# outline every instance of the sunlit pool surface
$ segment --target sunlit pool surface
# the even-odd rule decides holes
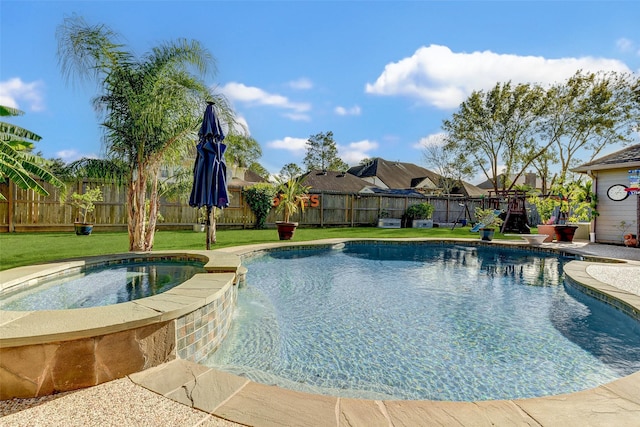
[[[205,273],[202,263],[182,261],[152,261],[148,262],[132,262],[89,268],[43,280],[34,286],[20,287],[13,291],[0,293],[0,310],[51,310],[81,308],[103,306],[125,302],[147,297],[165,292],[191,278],[195,273]]]
[[[233,327],[221,348],[210,357],[206,364],[259,382],[307,392],[371,399],[424,399],[462,401],[523,398],[572,392],[600,385],[640,370],[640,324],[628,316],[562,283],[562,266],[566,259],[514,250],[428,244],[348,244],[340,249],[299,249],[274,251],[243,260],[248,269],[247,285],[240,289]]]

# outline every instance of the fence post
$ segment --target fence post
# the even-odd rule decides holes
[[[352,229],[354,227],[355,215],[355,209],[354,205],[355,201],[355,198],[353,194],[352,193],[350,198],[351,200],[351,225]]]
[[[7,180],[8,186],[8,232],[15,232],[14,215],[14,210],[15,196],[13,190],[14,185],[11,180]]]
[[[323,228],[324,226],[324,208],[325,200],[323,191],[321,191],[320,196],[320,227]]]

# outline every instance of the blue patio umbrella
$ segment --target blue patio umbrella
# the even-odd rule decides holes
[[[214,109],[214,102],[208,102],[199,133],[199,141],[196,147],[197,153],[193,171],[194,177],[192,189],[189,201],[190,206],[199,208],[206,207],[207,212],[206,235],[207,233],[206,250],[210,249],[211,236],[210,229],[211,208],[223,208],[229,205],[226,177],[226,163],[224,157],[226,145],[222,143],[225,137]]]

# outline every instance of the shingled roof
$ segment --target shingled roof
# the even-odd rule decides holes
[[[378,178],[383,184],[378,186],[396,189],[406,189],[415,187],[417,184],[427,179],[429,180],[426,185],[433,188],[437,188],[437,184],[440,179],[440,175],[412,163],[394,162],[380,158],[376,158],[366,164],[353,167],[348,170],[349,173],[361,178],[374,177]]]
[[[434,190],[440,187],[440,182],[442,178],[439,174],[411,163],[397,162],[393,162],[380,158],[376,158],[365,164],[356,166],[349,169],[348,173],[352,174],[364,179],[370,178],[370,182],[380,187],[392,189],[415,189]],[[462,186],[458,186],[452,190],[455,193],[459,193],[468,196],[475,196],[486,195],[486,191],[464,181]]]
[[[640,144],[637,144],[618,151],[613,153],[583,164],[571,170],[577,172],[586,172],[592,170],[600,170],[637,167],[640,167]]]
[[[328,171],[324,172],[319,170],[314,170],[305,175],[302,182],[303,184],[311,187],[312,191],[338,192],[341,193],[357,193],[365,188],[374,186],[372,184],[358,177],[348,173],[333,171]]]

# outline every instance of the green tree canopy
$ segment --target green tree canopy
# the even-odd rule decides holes
[[[442,192],[446,195],[450,195],[455,187],[462,187],[462,180],[471,177],[473,170],[473,166],[464,152],[457,151],[447,145],[446,140],[443,135],[442,137],[428,142],[423,149],[423,158],[426,165],[440,175],[442,178],[440,182],[435,184],[442,188]]]
[[[284,165],[280,171],[279,175],[281,179],[285,180],[289,180],[297,177],[303,173],[303,171],[297,164],[293,163],[289,163]]]
[[[269,179],[270,174],[268,170],[261,165],[261,164],[257,162],[253,162],[248,166],[248,170],[249,170],[255,173],[259,176],[265,179]]]
[[[333,138],[333,133],[330,131],[323,133],[319,133],[310,137],[307,142],[306,147],[306,155],[303,162],[307,169],[307,171],[316,170],[346,171],[349,167],[348,164],[338,157],[336,144]]]
[[[228,146],[225,155],[226,164],[234,164],[240,167],[247,168],[252,164],[257,162],[262,155],[262,150],[259,143],[253,137],[236,134],[230,134],[225,137],[224,143]]]
[[[638,124],[638,118],[633,116],[634,107],[632,90],[633,76],[624,74],[600,72],[596,73],[583,73],[579,71],[564,83],[554,85],[546,91],[545,112],[540,123],[539,134],[540,139],[553,144],[552,148],[558,159],[560,167],[559,180],[564,182],[569,169],[573,164],[577,154],[581,152],[589,152],[589,161],[598,156],[604,148],[612,144],[629,142],[634,123]]]
[[[90,25],[76,15],[64,19],[57,32],[59,63],[64,77],[78,81],[93,80],[99,84],[100,90],[93,103],[102,120],[107,160],[125,163],[127,170],[127,205],[129,241],[129,251],[148,251],[152,249],[158,213],[158,182],[160,167],[163,163],[178,163],[192,152],[206,101],[214,101],[221,122],[231,129],[234,123],[233,114],[223,96],[213,94],[201,78],[216,66],[213,57],[198,41],[181,39],[160,44],[141,56],[136,56],[119,41],[120,36],[105,25]]]
[[[499,83],[489,91],[475,91],[461,105],[451,119],[443,121],[443,128],[447,134],[447,148],[472,159],[475,167],[480,168],[487,178],[493,182],[494,190],[502,188],[510,189],[527,168],[534,167],[546,180],[553,165],[559,165],[559,180],[564,182],[570,168],[580,153],[587,154],[591,160],[607,146],[617,143],[626,143],[632,139],[632,133],[638,126],[638,76],[615,73],[583,73],[579,71],[565,82],[556,84],[545,90],[538,85],[520,84],[514,87],[509,83]],[[500,175],[507,177],[503,184],[498,180]]]
[[[515,86],[508,82],[503,84],[499,83],[489,91],[475,91],[461,105],[452,118],[443,122],[443,128],[447,134],[447,149],[473,159],[473,164],[481,169],[485,176],[493,182],[494,190],[498,190],[500,184],[497,178],[501,172],[499,166],[505,164],[504,173],[508,176],[515,173],[519,176],[536,156],[546,149],[538,146],[535,137],[535,125],[544,111],[543,92],[542,87],[525,84],[519,84]]]

